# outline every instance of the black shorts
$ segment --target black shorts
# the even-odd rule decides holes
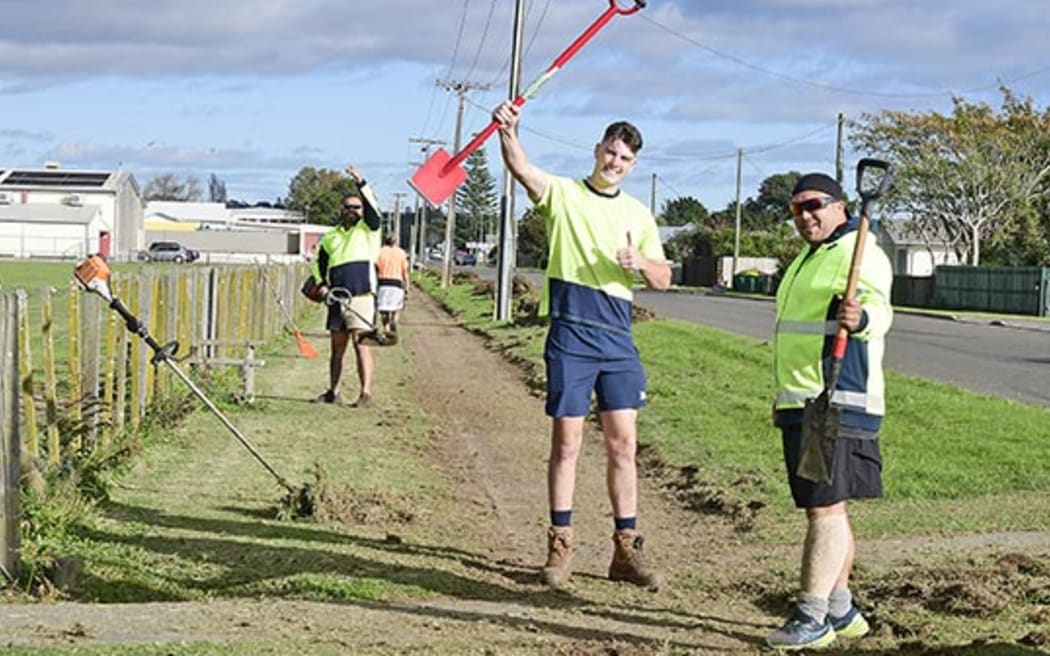
[[[802,424],[781,427],[784,457],[792,496],[797,508],[807,508],[829,506],[850,499],[878,498],[882,496],[882,462],[877,438],[861,439],[840,437],[837,441],[834,462],[833,480],[830,485],[816,483],[800,477],[796,473],[801,456]]]

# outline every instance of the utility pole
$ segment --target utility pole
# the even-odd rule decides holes
[[[394,234],[395,242],[399,248],[401,244],[401,199],[407,195],[405,192],[395,192],[391,195],[394,197],[394,208],[392,216],[392,230]]]
[[[837,131],[836,154],[836,180],[841,187],[844,175],[844,146],[843,142],[845,119],[845,114],[841,112],[837,116]]]
[[[498,321],[507,321],[511,319],[512,277],[516,262],[516,232],[514,202],[514,179],[508,168],[504,165],[503,187],[501,196],[495,315]],[[508,93],[508,99],[513,100],[520,94],[521,57],[524,16],[524,0],[516,0],[512,40],[511,69]]]
[[[656,213],[656,201],[657,179],[657,174],[653,173],[651,177],[650,202],[650,210],[651,214],[655,217]]]
[[[738,147],[737,160],[736,183],[736,201],[735,224],[734,250],[732,264],[732,273],[729,287],[734,289],[740,248],[740,239],[742,212],[741,199],[743,149]]]
[[[415,219],[414,223],[415,235],[412,250],[413,255],[425,264],[426,260],[426,206],[420,203],[420,196],[417,192],[415,199]],[[414,168],[418,168],[428,159],[431,146],[444,146],[446,142],[439,140],[421,137],[409,138],[409,142],[415,144],[422,144],[421,150],[423,162],[412,162],[408,164]]]
[[[436,83],[449,91],[454,91],[458,96],[458,104],[453,149],[457,154],[461,148],[461,142],[462,124],[466,95],[469,91],[477,89],[482,90],[488,89],[491,85],[478,83],[445,81],[440,80]],[[448,209],[445,234],[445,249],[442,273],[441,288],[447,288],[450,284],[453,258],[456,210],[456,195],[454,191],[448,201]]]

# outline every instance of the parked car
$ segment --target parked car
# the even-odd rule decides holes
[[[477,263],[476,255],[472,252],[464,250],[457,250],[454,255],[453,259],[455,264],[460,265],[475,266]]]
[[[199,253],[192,249],[186,247],[177,242],[166,242],[154,242],[150,244],[147,250],[139,253],[139,259],[143,261],[186,263],[196,261],[199,257]]]

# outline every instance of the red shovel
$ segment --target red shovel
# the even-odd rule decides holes
[[[498,121],[493,120],[488,126],[474,137],[459,153],[451,157],[442,148],[435,152],[417,171],[409,180],[409,184],[435,208],[444,202],[467,177],[466,172],[460,165],[467,157],[481,146],[499,127]],[[533,95],[606,24],[616,15],[629,15],[635,13],[646,6],[647,0],[633,0],[633,6],[625,9],[618,6],[617,0],[609,0],[609,8],[555,60],[545,72],[533,81],[523,93],[512,101],[519,108]]]

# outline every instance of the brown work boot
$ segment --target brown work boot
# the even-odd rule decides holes
[[[548,551],[547,560],[541,572],[541,579],[543,583],[552,586],[558,586],[567,582],[571,574],[571,563],[575,550],[573,546],[573,531],[571,526],[550,526],[547,533],[548,543]]]
[[[634,529],[623,529],[615,532],[613,536],[614,552],[608,575],[610,580],[619,581],[626,581],[655,591],[664,585],[663,577],[647,563],[643,552],[644,538]]]

